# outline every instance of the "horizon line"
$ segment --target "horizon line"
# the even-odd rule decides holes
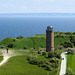
[[[1,14],[75,14],[75,13],[19,13],[13,12],[15,13],[0,13]]]

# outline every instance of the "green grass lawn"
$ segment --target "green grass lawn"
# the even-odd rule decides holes
[[[12,57],[5,63],[1,66],[0,67],[0,75],[57,75],[57,73],[56,69],[52,70],[53,71],[48,71],[41,67],[39,67],[36,65],[29,64],[29,61],[27,59],[28,53],[30,56],[30,51],[20,50],[15,50],[13,51],[17,54],[23,54],[21,55]]]
[[[3,59],[3,56],[0,56],[0,63]]]
[[[70,53],[67,58],[67,69],[70,68],[71,68],[74,74],[75,74],[75,54],[71,55]]]
[[[0,52],[0,63],[3,59],[2,53]],[[0,50],[1,51],[1,50]]]

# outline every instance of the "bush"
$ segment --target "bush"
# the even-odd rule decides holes
[[[38,66],[40,67],[44,67],[44,64],[46,64],[46,60],[41,60],[43,59],[39,60],[38,58]]]
[[[34,56],[29,56],[27,59],[31,65],[32,64],[37,65],[38,61],[36,57]]]
[[[50,62],[53,63],[57,63],[58,65],[59,59],[55,57],[54,57],[50,59]]]
[[[13,44],[7,44],[9,45],[6,47],[11,48],[17,47]]]
[[[42,51],[38,50],[38,54],[41,54],[41,52]]]
[[[14,42],[17,40],[13,39]]]
[[[66,32],[65,35],[72,35],[72,32]]]
[[[43,48],[42,44],[41,47],[42,48]]]
[[[19,36],[15,38],[20,39],[25,38],[22,36]]]
[[[55,57],[59,59],[61,58],[60,53],[56,52],[55,53]]]
[[[74,75],[74,74],[71,68],[68,68],[67,71],[68,72],[64,75]]]
[[[45,68],[47,67],[47,64],[42,64],[42,67]]]
[[[54,52],[52,51],[48,53],[48,58],[51,58],[55,56]]]
[[[67,51],[68,53],[66,54],[74,54],[74,50],[72,49],[68,49]]]
[[[59,45],[63,45],[64,48],[68,48],[69,47],[73,48],[73,44],[70,42],[65,42]]]
[[[27,47],[22,48],[25,49],[27,49]]]
[[[63,47],[64,46],[60,45],[59,44],[58,49],[62,50],[60,49],[63,49]]]
[[[46,52],[42,52],[42,55],[46,55]]]
[[[52,70],[52,67],[49,65],[48,66],[47,64],[46,69],[50,71]]]
[[[75,40],[74,36],[70,36],[70,37],[71,44],[72,42],[75,47]]]

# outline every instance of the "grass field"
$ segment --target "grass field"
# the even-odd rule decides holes
[[[71,55],[70,53],[67,58],[67,69],[70,68],[75,75],[75,54]]]
[[[8,60],[8,61],[1,66],[0,67],[0,75],[56,75],[57,73],[57,71],[55,69],[51,71],[48,71],[43,68],[39,67],[36,65],[29,64],[28,60],[27,59],[28,53],[30,56],[30,51],[20,50],[14,50],[15,53],[20,55],[12,57]]]
[[[3,59],[3,56],[0,56],[0,63]]]

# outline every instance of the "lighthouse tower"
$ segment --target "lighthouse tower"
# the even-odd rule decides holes
[[[52,51],[54,51],[54,31],[52,26],[48,26],[46,32],[46,50],[47,52]]]

